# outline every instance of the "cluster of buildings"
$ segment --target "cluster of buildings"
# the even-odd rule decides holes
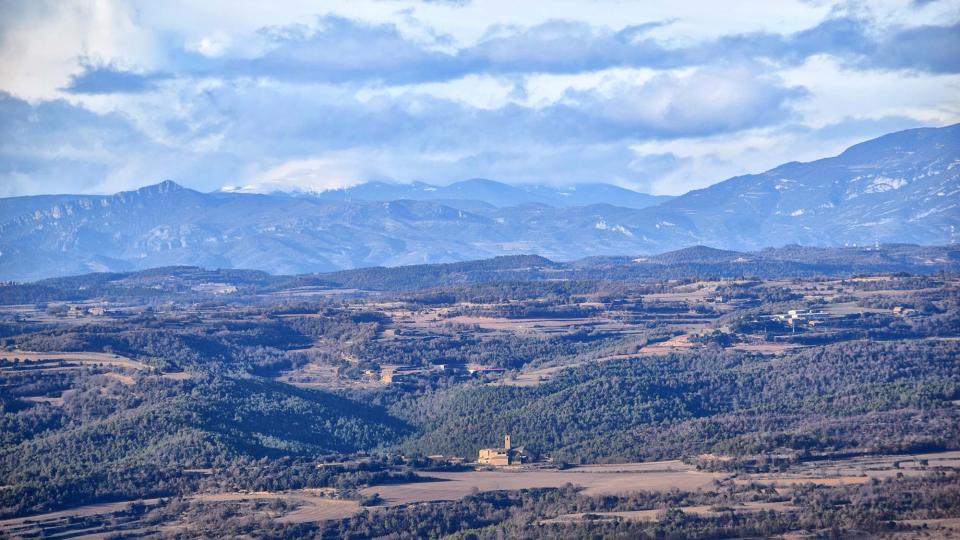
[[[488,448],[480,449],[478,455],[477,463],[482,465],[501,466],[518,465],[524,463],[529,462],[529,457],[522,447],[514,448],[511,445],[510,435],[506,434],[504,440],[504,446],[501,448]]]
[[[77,305],[71,305],[67,308],[66,315],[67,317],[78,318],[86,316],[103,316],[107,314],[107,310],[105,307],[97,305],[93,306]]]
[[[505,368],[476,365],[474,364],[436,364],[428,366],[391,365],[382,365],[378,371],[370,368],[363,373],[369,377],[379,377],[380,383],[389,384],[418,377],[429,376],[438,373],[479,376],[490,374],[502,374],[506,372]]]
[[[814,326],[829,318],[829,314],[822,311],[818,311],[798,309],[792,309],[786,313],[774,315],[774,320],[782,322],[794,328],[798,323],[801,324],[805,323],[809,326]]]

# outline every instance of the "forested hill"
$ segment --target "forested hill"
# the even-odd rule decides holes
[[[169,267],[122,273],[99,273],[43,280],[31,283],[0,285],[0,303],[11,304],[59,299],[78,300],[105,297],[143,296],[157,298],[168,296],[215,296],[225,291],[210,284],[228,288],[232,292],[249,293],[301,288],[356,289],[371,291],[395,291],[424,289],[443,286],[497,282],[555,280],[622,280],[756,277],[761,278],[787,277],[850,276],[862,273],[905,273],[926,274],[960,269],[960,246],[883,245],[875,248],[814,248],[795,245],[752,252],[735,252],[698,246],[648,257],[595,257],[562,264],[539,256],[507,256],[459,263],[367,268],[328,273],[287,276],[273,276],[262,271],[242,270],[207,270],[195,267]]]
[[[0,517],[21,516],[93,503],[254,491],[327,490],[359,504],[367,488],[429,476],[434,467],[463,467],[452,460],[438,464],[426,456],[469,459],[510,432],[540,466],[656,459],[685,459],[692,468],[705,453],[725,456],[722,462],[701,465],[747,472],[857,454],[960,450],[959,285],[956,248],[890,245],[878,248],[812,249],[795,246],[749,253],[697,247],[646,258],[596,258],[561,264],[536,256],[511,256],[466,263],[371,269],[301,276],[272,276],[263,272],[170,267],[127,273],[94,274],[0,287],[0,484]]]
[[[551,382],[530,388],[505,386],[476,386],[399,403],[393,409],[396,414],[417,423],[421,434],[406,447],[434,453],[468,455],[475,448],[493,444],[492,434],[509,432],[533,450],[572,462],[657,460],[709,452],[731,455],[859,451],[882,452],[918,452],[960,447],[960,431],[956,428],[957,410],[951,401],[960,391],[960,369],[955,360],[960,351],[956,342],[878,344],[862,340],[794,354],[773,362],[767,357],[713,351],[692,355],[635,358],[568,369]]]

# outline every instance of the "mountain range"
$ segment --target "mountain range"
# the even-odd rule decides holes
[[[0,199],[0,279],[24,280],[95,271],[125,271],[168,265],[194,265],[212,268],[248,268],[286,274],[331,271],[358,267],[462,261],[511,254],[535,254],[559,261],[594,256],[640,256],[700,244],[730,250],[749,250],[795,243],[812,246],[872,245],[876,243],[948,244],[960,222],[960,124],[951,127],[904,130],[853,146],[837,156],[806,163],[788,163],[759,174],[740,176],[673,198],[659,198],[604,184],[586,184],[562,188],[543,186],[513,186],[489,180],[470,180],[445,186],[373,182],[345,189],[314,193],[248,193],[246,189],[201,193],[169,181],[114,195],[47,195]]]
[[[653,206],[674,198],[670,196],[656,196],[642,193],[610,184],[587,183],[561,187],[537,184],[512,185],[490,180],[477,178],[442,186],[419,182],[405,184],[374,181],[351,187],[314,192],[293,192],[294,195],[309,196],[325,200],[368,202],[403,200],[436,201],[453,207],[471,210],[485,206],[508,207],[532,203],[562,208],[595,204],[608,204],[637,209]],[[223,188],[223,192],[238,193],[261,193],[264,188],[255,184],[239,188]]]

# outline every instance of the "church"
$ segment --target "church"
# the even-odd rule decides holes
[[[490,448],[480,449],[477,461],[478,464],[487,465],[499,466],[516,465],[526,462],[526,456],[522,448],[514,449],[511,445],[510,435],[508,433],[504,439],[504,444],[503,448]]]

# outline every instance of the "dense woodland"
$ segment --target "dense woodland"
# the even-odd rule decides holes
[[[863,449],[877,452],[953,448],[960,446],[960,415],[951,401],[960,399],[960,343],[877,343],[854,341],[774,360],[727,353],[715,347],[698,354],[606,362],[563,371],[559,377],[534,389],[484,386],[465,387],[400,401],[390,409],[397,415],[417,423],[423,435],[409,444],[432,452],[460,455],[494,440],[491,433],[511,432],[533,449],[567,461],[582,463],[602,461],[647,460],[710,452],[724,454],[756,454],[787,450],[801,453]]]
[[[683,252],[636,267],[607,259],[558,264],[537,257],[506,257],[478,263],[354,271],[314,276],[277,277],[257,272],[173,268],[127,274],[97,274],[0,288],[0,517],[27,515],[90,503],[164,497],[162,504],[137,509],[137,520],[160,521],[185,513],[196,517],[196,527],[181,536],[242,534],[362,538],[399,531],[394,537],[527,538],[600,536],[631,538],[759,536],[797,529],[880,531],[887,520],[960,515],[955,475],[906,478],[855,487],[811,488],[793,496],[793,512],[692,516],[668,508],[774,499],[774,494],[726,484],[706,493],[645,493],[619,498],[586,497],[573,488],[477,494],[460,501],[372,511],[347,520],[287,526],[245,509],[188,500],[195,492],[335,488],[339,497],[358,499],[360,488],[429,477],[431,454],[470,459],[508,432],[536,459],[550,459],[554,465],[675,459],[732,472],[778,470],[827,456],[960,450],[960,288],[952,266],[904,274],[902,257],[850,261],[820,252],[802,266],[790,250],[756,259],[756,266],[725,262],[725,253]],[[562,514],[620,510],[665,509],[655,524],[602,519],[562,524],[540,522]],[[828,314],[812,323],[788,325],[773,315],[796,309]],[[510,384],[530,370],[568,366],[533,384]],[[898,272],[858,278],[855,270],[873,264]],[[97,362],[56,357],[70,352],[99,354]],[[722,464],[700,461],[702,454],[729,456]]]

